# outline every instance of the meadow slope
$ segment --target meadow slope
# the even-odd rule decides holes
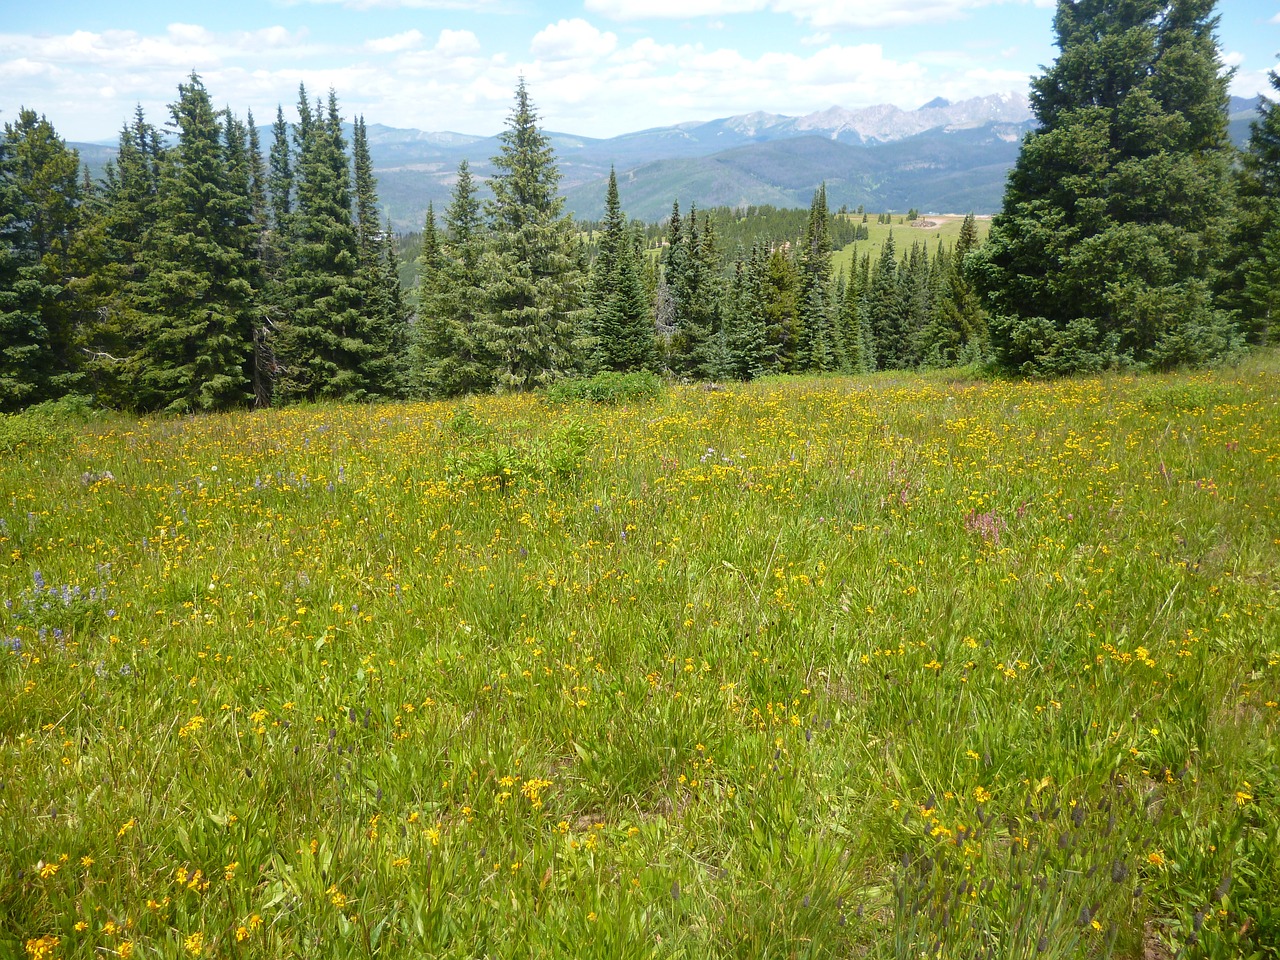
[[[0,956],[37,957],[1138,957],[1191,947],[1210,956],[1276,956],[1280,935],[1280,705],[1280,356],[1262,353],[1236,369],[1168,376],[1108,376],[1044,383],[955,381],[944,375],[780,380],[708,390],[688,386],[636,406],[553,405],[535,395],[480,398],[461,403],[295,408],[226,416],[93,422],[0,460]]]

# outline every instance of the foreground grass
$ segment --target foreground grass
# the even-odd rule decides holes
[[[531,396],[453,404],[317,409],[89,426],[68,449],[28,450],[0,467],[0,957],[688,956],[1057,957],[1276,954],[1280,925],[1277,719],[1280,715],[1280,357],[1266,355],[1237,370],[1185,376],[984,384],[904,377],[781,381],[712,392],[690,387],[633,407],[550,406]]]

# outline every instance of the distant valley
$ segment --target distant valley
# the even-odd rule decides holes
[[[826,182],[830,206],[900,211],[914,207],[926,212],[995,212],[999,209],[1007,173],[1015,161],[1022,138],[1035,125],[1025,96],[1005,93],[953,103],[939,98],[912,112],[886,104],[853,111],[837,107],[800,117],[758,113],[650,129],[604,139],[549,132],[558,160],[567,209],[578,219],[597,219],[603,212],[605,185],[611,164],[617,169],[622,203],[628,214],[651,222],[667,216],[675,199],[685,208],[693,201],[701,206],[769,204],[781,207],[807,206],[818,183]],[[493,173],[490,158],[499,153],[499,138],[388,127],[371,123],[367,127],[382,206],[398,231],[420,230],[429,202],[441,213],[448,202],[459,162],[466,158],[481,179]],[[1259,100],[1231,99],[1231,135],[1235,143],[1244,143]],[[114,145],[74,143],[95,175],[115,155]],[[270,128],[262,128],[263,150],[270,146]]]

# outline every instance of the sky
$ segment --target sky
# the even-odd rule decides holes
[[[157,126],[165,123],[179,83],[197,71],[216,104],[268,124],[281,103],[292,120],[301,82],[313,97],[335,89],[344,117],[363,115],[369,124],[486,135],[501,131],[521,75],[546,129],[593,137],[758,111],[797,116],[835,106],[854,109],[888,102],[911,110],[938,96],[952,99],[1028,90],[1028,80],[1054,59],[1051,0],[582,0],[543,4],[526,0],[226,0],[197,4],[158,0],[47,0],[34,3],[6,3],[0,15],[0,121],[11,121],[23,105],[47,116],[61,136],[70,141],[113,141],[138,104]],[[1220,0],[1218,35],[1224,64],[1236,68],[1231,91],[1244,97],[1271,90],[1266,78],[1280,51],[1280,0]]]

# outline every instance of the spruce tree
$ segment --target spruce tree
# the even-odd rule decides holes
[[[404,390],[401,349],[405,343],[404,317],[400,301],[398,272],[393,276],[387,272],[395,261],[389,262],[379,209],[377,187],[364,117],[357,117],[353,125],[352,152],[354,175],[357,281],[361,295],[360,309],[364,322],[365,355],[360,366],[360,375],[369,396],[400,396]]]
[[[732,376],[727,337],[723,325],[724,280],[722,270],[722,259],[714,223],[709,214],[704,213],[701,230],[696,230],[690,238],[690,248],[693,254],[688,309],[687,340],[695,365],[695,372],[699,377],[710,380],[724,379]],[[690,224],[696,224],[696,211],[691,205]]]
[[[548,136],[536,126],[538,118],[521,77],[506,130],[500,135],[501,149],[492,162],[498,171],[489,183],[494,195],[489,207],[493,233],[484,273],[486,318],[483,327],[483,348],[497,359],[497,383],[504,388],[527,389],[549,382],[569,372],[575,364],[572,347],[577,337],[585,291],[575,225],[563,212],[563,199],[558,196],[559,173]]]
[[[661,269],[658,288],[655,292],[655,319],[658,332],[662,339],[663,352],[671,369],[680,369],[681,361],[676,358],[675,345],[677,335],[681,328],[690,266],[690,257],[678,200],[674,202],[668,222],[667,238],[661,254]]]
[[[0,412],[63,395],[78,385],[80,361],[75,349],[70,298],[67,291],[70,246],[79,226],[81,189],[78,153],[68,148],[48,120],[23,107],[15,123],[6,123],[0,146]]]
[[[833,311],[833,300],[831,294],[831,267],[832,247],[829,212],[824,182],[815,193],[812,200],[800,254],[801,314],[797,339],[797,368],[823,372],[834,370],[844,365],[844,344]]]
[[[642,369],[652,365],[654,358],[653,318],[637,260],[637,252],[631,236],[624,235],[616,253],[612,287],[599,321],[599,334],[603,346],[601,356],[605,369],[619,371],[632,371]]]
[[[273,140],[269,156],[268,186],[270,195],[273,228],[277,231],[285,229],[292,213],[294,178],[289,136],[289,127],[284,118],[282,107],[278,107],[275,121],[272,128]]]
[[[483,218],[468,162],[460,163],[451,201],[445,216],[445,238],[439,236],[432,206],[428,208],[419,263],[418,318],[414,342],[415,392],[427,397],[442,398],[489,390],[493,385],[497,359],[484,349],[484,283],[483,270],[486,241]]]
[[[760,299],[765,324],[769,373],[781,373],[794,372],[799,369],[799,326],[801,319],[801,287],[799,273],[791,256],[789,244],[774,245],[765,260]]]
[[[155,221],[142,248],[144,276],[140,296],[142,342],[137,356],[136,399],[141,408],[170,411],[221,410],[243,405],[250,399],[253,295],[247,251],[251,246],[248,178],[239,131],[232,130],[230,149],[201,79],[193,73],[187,83],[179,85],[179,99],[170,106],[171,121],[179,140],[167,155],[160,179]]]
[[[738,379],[749,380],[763,375],[769,370],[769,360],[765,316],[762,297],[766,259],[759,246],[753,246],[747,259],[736,264],[728,308],[731,319],[728,341],[734,372]]]
[[[1132,364],[1157,367],[1207,361],[1233,352],[1239,340],[1229,316],[1214,303],[1210,291],[1231,211],[1226,109],[1228,75],[1222,68],[1215,39],[1214,0],[1059,0],[1055,21],[1059,58],[1033,85],[1032,105],[1039,127],[1024,142],[988,241],[974,258],[973,275],[991,304],[991,339],[998,360],[1004,367],[1030,372],[1063,372]]]
[[[878,369],[901,369],[906,366],[909,353],[904,341],[903,306],[898,276],[898,266],[893,235],[889,234],[885,241],[865,294],[865,320],[869,325]]]
[[[1251,135],[1238,175],[1239,206],[1236,227],[1233,233],[1228,276],[1224,280],[1224,300],[1238,311],[1243,331],[1250,342],[1259,344],[1280,339],[1280,100],[1263,97],[1258,117],[1251,125]],[[1280,95],[1280,71],[1272,71],[1269,76],[1272,89]]]
[[[591,367],[615,371],[629,371],[651,366],[654,361],[654,322],[640,260],[644,256],[636,235],[628,228],[621,206],[615,173],[612,168],[606,194],[606,212],[591,278],[592,319],[590,331],[592,355]]]
[[[932,319],[934,306],[933,287],[934,274],[931,268],[926,245],[916,241],[904,256],[898,272],[899,298],[902,322],[901,337],[901,367],[912,368],[921,363],[927,330]]]
[[[362,399],[369,395],[371,385],[365,380],[365,365],[371,354],[366,318],[362,315],[357,238],[351,215],[350,171],[335,92],[330,91],[327,112],[317,100],[313,111],[304,88],[299,87],[299,122],[294,131],[296,151],[296,209],[290,218],[288,253],[282,284],[282,315],[275,331],[274,348],[278,369],[276,392],[283,400]]]
[[[590,339],[590,359],[588,373],[599,367],[610,367],[609,356],[614,346],[607,342],[602,333],[602,324],[609,309],[609,301],[616,289],[619,252],[626,234],[626,219],[621,207],[615,170],[611,167],[605,198],[605,215],[602,222],[596,254],[591,266],[589,293],[590,305],[587,334]]]
[[[87,222],[76,238],[72,286],[77,306],[80,348],[84,358],[85,388],[106,405],[121,408],[135,407],[134,368],[131,360],[141,349],[142,248],[148,232],[156,221],[161,167],[164,153],[157,128],[147,121],[140,105],[131,121],[120,132],[116,159],[107,165],[103,184],[86,205]]]
[[[251,364],[251,378],[255,407],[265,407],[270,405],[272,398],[272,378],[273,358],[268,348],[267,314],[269,306],[270,267],[276,259],[271,240],[271,206],[268,197],[269,176],[262,156],[260,138],[252,112],[248,110],[246,123],[248,132],[247,155],[249,178],[249,194],[252,228],[249,235],[251,246],[247,254],[251,269],[250,281],[255,291],[256,302],[253,314],[253,354]]]
[[[930,324],[924,333],[921,354],[922,362],[929,366],[943,367],[961,363],[973,363],[983,360],[987,352],[985,318],[978,295],[966,274],[966,260],[978,245],[975,217],[970,213],[965,217],[954,249],[947,255],[940,249],[934,262],[938,265],[938,297]]]

